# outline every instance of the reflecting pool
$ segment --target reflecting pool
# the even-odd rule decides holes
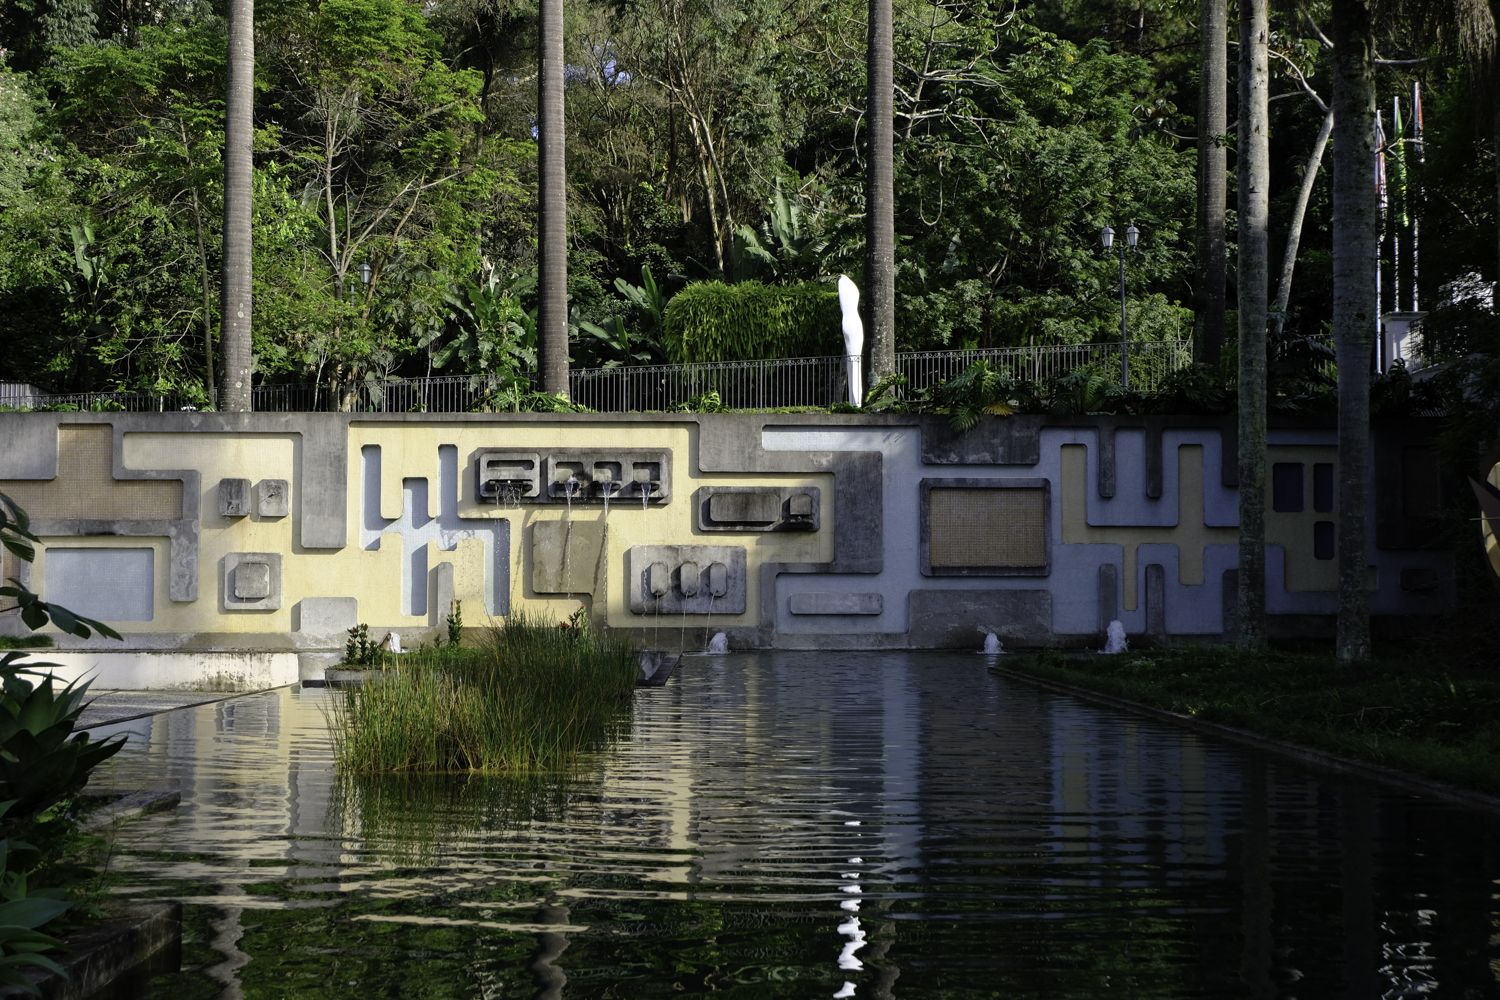
[[[639,692],[630,731],[583,773],[563,780],[336,780],[324,714],[335,692],[278,690],[121,725],[136,737],[95,781],[100,788],[179,788],[183,803],[174,813],[144,818],[121,829],[113,858],[133,894],[181,898],[186,904],[184,971],[155,981],[150,997],[646,997],[705,994],[752,997],[1380,997],[1500,995],[1499,825],[1495,818],[1334,776],[990,675],[981,655],[855,653],[688,656],[669,687]]]

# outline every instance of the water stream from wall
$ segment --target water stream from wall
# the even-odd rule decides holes
[[[183,969],[144,990],[154,1000],[231,995],[328,999],[380,996],[609,996],[1085,998],[1497,996],[1500,819],[1334,775],[974,670],[973,655],[818,651],[686,659],[669,686],[637,694],[630,731],[576,774],[532,779],[337,779],[324,715],[339,692],[279,690],[124,723],[133,743],[104,766],[92,790],[168,788],[182,792],[180,808],[122,825],[112,848],[117,892],[185,901]]]

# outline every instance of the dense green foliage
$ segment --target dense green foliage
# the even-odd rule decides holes
[[[1333,662],[1326,655],[1275,651],[1252,655],[1218,647],[1160,649],[1109,656],[1047,654],[1010,658],[1005,668],[1098,691],[1208,721],[1237,726],[1262,735],[1490,793],[1500,793],[1500,686],[1482,657],[1471,667],[1447,658],[1437,661],[1423,654],[1379,660],[1357,671]]]
[[[478,649],[444,645],[388,658],[379,676],[350,691],[333,709],[331,723],[339,768],[348,773],[536,772],[563,769],[583,754],[606,744],[628,721],[631,698],[639,671],[635,650],[620,640],[603,637],[577,625],[551,626],[514,616],[490,631]]]
[[[836,293],[832,287],[809,284],[774,286],[751,280],[729,285],[718,281],[691,283],[669,301],[663,315],[664,345],[668,359],[674,363],[708,362],[836,355],[843,352],[839,333],[840,311]]]
[[[535,4],[502,0],[264,0],[258,5],[254,270],[257,379],[320,385],[325,406],[390,376],[453,373],[474,377],[500,406],[529,405],[535,362],[536,247]],[[897,347],[901,350],[1113,340],[1118,323],[1117,263],[1098,249],[1099,227],[1138,224],[1144,253],[1127,261],[1127,312],[1134,337],[1177,338],[1190,329],[1195,89],[1191,10],[1099,0],[1015,6],[990,0],[894,2]],[[676,357],[662,319],[668,300],[695,281],[831,284],[843,272],[862,284],[865,6],[846,0],[581,1],[567,4],[570,339],[573,365],[584,367]],[[206,403],[205,370],[218,348],[225,36],[220,10],[191,0],[149,5],[24,0],[0,11],[0,334],[7,346],[0,377],[61,391],[119,388],[173,390]],[[1472,272],[1493,279],[1493,158],[1461,72],[1435,61],[1382,71],[1383,99],[1421,73],[1427,86],[1427,230],[1444,238],[1424,240],[1424,301],[1445,281]],[[1322,113],[1301,95],[1292,66],[1327,96],[1327,53],[1305,22],[1287,15],[1272,23],[1276,73],[1273,119],[1272,248],[1278,252],[1297,178]],[[1329,313],[1329,215],[1325,183],[1314,192],[1286,331],[1294,342],[1323,332]],[[1384,55],[1423,55],[1422,45],[1397,33]],[[834,323],[811,353],[838,352]],[[733,312],[701,321],[723,329]]]

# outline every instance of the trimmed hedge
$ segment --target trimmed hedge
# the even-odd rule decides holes
[[[837,355],[842,353],[841,315],[836,292],[832,287],[807,283],[773,287],[752,280],[729,285],[716,280],[688,284],[666,304],[663,322],[666,354],[673,364]]]

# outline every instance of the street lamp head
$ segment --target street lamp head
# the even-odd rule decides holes
[[[361,280],[364,285],[368,286],[372,280],[373,268],[369,262],[365,261],[360,264],[358,268]]]
[[[1137,249],[1140,231],[1134,224],[1130,224],[1125,231],[1126,243],[1128,248],[1133,251]]]
[[[1103,249],[1107,251],[1112,248],[1115,232],[1110,226],[1104,226],[1100,232],[1100,238]]]

